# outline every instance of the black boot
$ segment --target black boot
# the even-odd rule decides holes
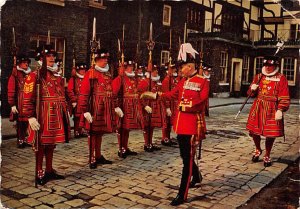
[[[170,205],[175,206],[179,205],[184,203],[184,199],[183,196],[182,196],[178,194],[171,202]]]
[[[200,172],[198,177],[193,177],[192,181],[190,183],[189,188],[194,188],[195,187],[197,183],[201,183],[203,178]]]
[[[97,167],[97,162],[93,162],[89,164],[90,169],[96,169]]]

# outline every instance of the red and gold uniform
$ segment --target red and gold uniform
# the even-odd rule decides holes
[[[74,134],[75,138],[78,137],[82,136],[83,134],[82,128],[79,128],[79,124],[80,120],[81,112],[80,112],[78,107],[77,107],[80,90],[84,76],[86,67],[83,63],[82,65],[77,66],[77,71],[75,71],[73,76],[70,79],[68,83],[67,91],[68,97],[70,101],[68,102],[72,103],[69,105],[71,110],[71,115],[73,115],[74,119]],[[73,108],[73,104],[76,104],[75,108],[74,106]],[[84,70],[78,70],[82,68]]]
[[[24,97],[23,110],[28,119],[30,125],[28,130],[29,132],[28,142],[34,144],[35,148],[37,164],[36,169],[37,174],[36,183],[43,185],[48,181],[54,179],[64,179],[64,177],[56,173],[52,166],[54,150],[57,143],[69,142],[70,134],[70,128],[69,121],[66,98],[65,97],[65,80],[61,75],[59,69],[55,63],[56,52],[52,49],[50,45],[45,45],[44,50],[44,56],[46,57],[47,69],[43,69],[43,67],[39,70],[40,74],[40,91],[37,93],[37,71],[30,74],[26,79],[24,86]],[[42,168],[44,154],[46,158],[46,168],[44,173]],[[36,105],[39,105],[39,112],[36,112]],[[39,92],[39,103],[37,103],[37,98]],[[36,146],[36,140],[38,140],[38,146]],[[39,134],[37,139],[37,129]]]
[[[115,113],[113,109],[116,103],[116,98],[113,94],[112,89],[112,78],[109,72],[109,67],[107,63],[109,55],[107,51],[103,49],[99,49],[95,55],[96,59],[96,64],[87,71],[83,79],[79,97],[78,106],[79,110],[82,114],[80,122],[80,127],[86,128],[85,130],[89,131],[89,141],[90,157],[89,161],[91,170],[97,168],[97,164],[111,164],[112,162],[105,159],[103,155],[101,155],[101,148],[102,138],[103,134],[113,132],[115,129]],[[100,65],[104,65],[106,67],[100,67]],[[90,115],[87,119],[86,114]],[[93,120],[91,124],[89,120]],[[97,62],[99,65],[98,67]]]
[[[153,131],[155,127],[162,128],[166,128],[166,120],[165,107],[161,99],[156,100],[152,100],[146,99],[145,100],[141,100],[141,104],[143,108],[144,119],[145,123],[144,134],[144,139],[145,143],[144,150],[147,151],[151,152],[154,150],[160,150],[160,148],[152,144]],[[151,81],[150,82],[150,78],[147,78],[141,81],[138,87],[138,88],[141,93],[147,91],[155,92],[162,91],[162,85],[160,81],[161,80],[153,81],[153,75]],[[150,107],[152,109],[152,113],[150,114],[144,109],[146,106]],[[151,84],[151,90],[150,88],[149,90],[150,86]],[[155,77],[158,78],[158,76]]]
[[[18,147],[24,147],[25,144],[27,140],[26,138],[26,134],[28,126],[28,118],[24,114],[22,106],[23,106],[24,93],[23,89],[24,89],[25,78],[26,79],[28,75],[31,71],[30,67],[26,70],[23,69],[18,67],[14,69],[8,81],[8,102],[11,107],[15,106],[17,108],[18,112],[17,114],[11,113],[10,121],[17,121],[17,141]]]
[[[267,137],[279,137],[283,136],[283,125],[282,120],[276,121],[275,118],[275,113],[277,110],[281,110],[284,112],[289,109],[290,101],[288,85],[288,82],[285,76],[277,72],[274,76],[266,76],[262,74],[256,75],[252,83],[256,83],[261,75],[262,77],[259,83],[259,90],[252,96],[256,97],[250,111],[246,128],[250,131],[250,134],[261,135]],[[251,89],[249,89],[247,94],[251,94]]]
[[[116,77],[113,81],[112,86],[114,94],[118,94],[123,98],[119,98],[123,101],[119,101],[119,105],[124,113],[123,119],[118,117],[117,126],[119,130],[118,132],[119,152],[119,156],[122,154],[124,158],[128,154],[134,153],[128,149],[128,143],[129,133],[131,129],[139,129],[143,130],[144,126],[144,119],[142,111],[142,107],[140,103],[138,88],[137,89],[138,82],[136,76],[129,77],[125,72],[125,75],[121,77],[121,76]],[[123,92],[119,93],[122,89]]]
[[[276,137],[284,136],[284,128],[283,113],[289,109],[290,101],[288,82],[285,76],[279,72],[279,58],[272,56],[265,56],[263,62],[262,73],[256,75],[248,90],[248,96],[256,97],[250,110],[250,111],[246,127],[249,131],[250,135],[253,139],[256,149],[252,157],[252,162],[258,162],[262,151],[260,144],[262,135],[266,137],[265,144],[265,154],[263,160],[265,167],[271,166],[272,162],[270,156],[271,151]]]
[[[179,104],[179,108],[175,112],[175,119],[173,124],[173,128],[176,134],[196,135],[199,134],[200,138],[205,136],[206,128],[203,123],[203,117],[202,115],[205,104],[205,102],[208,97],[209,91],[208,81],[201,76],[196,74],[188,79],[184,78],[182,79],[175,88],[168,92],[162,93],[161,97],[168,100],[177,99],[177,103]],[[200,121],[200,127],[199,124]]]
[[[115,98],[112,91],[112,80],[111,76],[109,72],[103,73],[92,68],[87,71],[82,82],[82,86],[81,86],[78,104],[78,108],[80,108],[80,112],[84,113],[89,111],[92,112],[93,122],[91,128],[89,123],[81,117],[80,126],[94,133],[100,134],[109,133],[113,132],[114,130],[115,119],[113,109]],[[93,83],[93,105],[91,108],[89,103],[90,99],[91,87],[91,83]]]
[[[183,203],[187,199],[188,191],[191,184],[193,186],[197,183],[201,182],[201,175],[199,172],[198,167],[195,163],[194,159],[195,153],[194,141],[202,140],[205,136],[206,129],[204,121],[204,116],[203,111],[209,92],[208,81],[196,73],[188,78],[183,78],[174,89],[168,92],[162,93],[161,97],[168,100],[177,99],[179,106],[175,114],[175,118],[173,126],[174,131],[178,134],[177,137],[181,155],[183,162],[183,167],[181,181],[178,196],[172,201],[171,205],[177,205]]]
[[[40,143],[43,145],[54,145],[57,143],[62,143],[68,141],[70,136],[70,130],[66,98],[65,99],[64,82],[64,78],[59,75],[47,70],[46,78],[42,80],[41,87],[42,91],[40,97],[40,112],[41,110],[40,121],[41,128],[40,131]],[[28,118],[37,116],[36,109],[36,98],[37,94],[36,89],[37,76],[37,72],[32,72],[27,78],[25,82],[24,89],[24,98],[23,109],[24,113]],[[29,126],[29,133],[28,142],[33,143],[35,139],[35,133]]]

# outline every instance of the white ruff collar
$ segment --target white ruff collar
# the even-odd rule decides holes
[[[126,76],[131,78],[135,76],[135,73],[133,72],[131,73],[125,72]]]
[[[160,76],[157,76],[153,77],[152,75],[151,80],[154,81],[159,81],[160,80]]]
[[[21,69],[18,65],[17,67],[17,70],[24,72],[25,74],[29,74],[31,72],[31,68],[29,66],[26,70],[22,68]]]
[[[109,68],[109,65],[108,64],[103,68],[99,66],[95,65],[95,69],[98,70],[98,71],[103,73],[108,72]]]
[[[142,73],[138,73],[137,76],[142,77],[145,75]]]
[[[76,71],[76,76],[81,79],[84,78],[84,75],[82,75],[77,72]]]
[[[275,75],[278,71],[279,69],[279,67],[276,67],[276,68],[273,72],[268,74],[268,72],[267,74],[264,66],[262,69],[262,74],[268,77],[271,76]]]
[[[212,76],[209,74],[210,75],[205,75],[203,72],[203,77],[207,79],[208,79]]]

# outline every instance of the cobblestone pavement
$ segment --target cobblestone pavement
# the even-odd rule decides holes
[[[66,176],[66,180],[53,181],[49,182],[44,186],[34,187],[34,176],[35,160],[32,148],[16,149],[16,139],[2,140],[1,202],[4,207],[11,208],[36,208],[40,209],[53,208],[173,208],[168,204],[176,196],[180,180],[182,165],[178,147],[162,147],[162,150],[151,153],[143,152],[143,139],[141,131],[131,131],[130,136],[130,148],[138,152],[138,156],[130,156],[125,159],[118,159],[117,154],[117,139],[115,134],[106,135],[103,140],[103,154],[108,159],[113,160],[113,164],[100,166],[94,170],[90,170],[88,166],[88,147],[86,138],[74,139],[67,144],[57,145],[54,156],[54,169]],[[253,164],[251,158],[254,147],[245,129],[249,105],[247,105],[237,120],[233,118],[241,105],[222,106],[211,109],[209,118],[207,118],[208,132],[207,139],[203,141],[202,158],[199,162],[200,169],[204,178],[200,186],[189,190],[188,202],[178,208],[235,208],[243,204],[280,174],[286,168],[289,161],[295,161],[299,155],[298,132],[299,124],[298,113],[298,106],[292,105],[285,117],[286,142],[281,138],[277,138],[271,155],[274,161],[273,166],[265,168],[262,161]],[[154,134],[156,144],[160,142],[161,130],[157,129]]]

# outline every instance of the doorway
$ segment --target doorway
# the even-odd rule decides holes
[[[242,59],[238,58],[234,58],[232,59],[231,68],[231,74],[230,89],[231,95],[234,97],[240,97],[241,93],[241,89],[242,73]]]

